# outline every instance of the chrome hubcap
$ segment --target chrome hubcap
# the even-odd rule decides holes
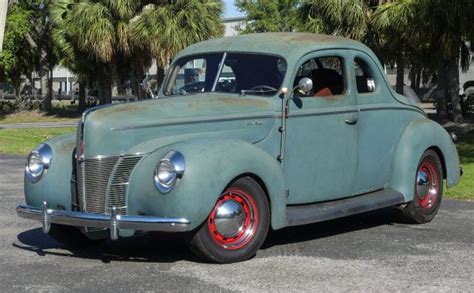
[[[417,173],[417,184],[416,188],[418,203],[424,208],[431,208],[435,202],[437,198],[438,194],[438,185],[437,187],[438,182],[437,173],[434,166],[429,163],[423,163],[420,167]]]
[[[232,250],[238,249],[244,246],[251,241],[255,234],[258,224],[258,211],[256,202],[250,194],[243,190],[235,188],[230,188],[220,197],[209,217],[208,222],[208,227],[210,234],[214,242],[225,249]]]
[[[242,230],[244,225],[245,219],[245,215],[243,211],[242,207],[239,203],[234,200],[228,200],[223,202],[218,206],[216,207],[216,211],[214,219],[216,230],[224,237],[228,238],[233,237],[239,234]]]

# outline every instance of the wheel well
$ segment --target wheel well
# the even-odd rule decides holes
[[[441,161],[442,168],[443,174],[443,178],[446,179],[447,177],[447,172],[446,167],[445,160],[444,156],[442,152],[439,148],[435,146],[432,146],[428,149],[431,150],[432,150],[436,152]]]
[[[260,186],[263,190],[269,204],[270,215],[271,217],[271,200],[269,196],[268,190],[263,180],[258,176],[252,173],[245,173],[236,177],[232,180],[230,182],[226,187],[226,189],[234,182],[241,178],[245,177],[249,177],[255,180]]]

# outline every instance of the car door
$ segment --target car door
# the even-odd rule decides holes
[[[350,83],[354,86],[353,92],[357,93],[357,101],[359,108],[359,162],[357,172],[357,178],[354,188],[354,192],[361,194],[381,189],[385,187],[389,179],[393,156],[402,132],[408,123],[414,119],[416,112],[410,111],[398,102],[394,98],[380,68],[376,65],[376,61],[366,54],[359,51],[354,51],[351,62],[353,66],[351,77],[354,80]]]
[[[353,187],[356,174],[358,158],[358,111],[356,103],[356,98],[351,89],[348,78],[349,66],[345,59],[345,50],[319,51],[308,55],[298,63],[293,79],[296,86],[301,78],[306,77],[313,79],[313,90],[304,94],[295,92],[289,102],[289,106],[286,130],[284,170],[289,189],[288,204],[299,204],[330,200],[353,195]]]

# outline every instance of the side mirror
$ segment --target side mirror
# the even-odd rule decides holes
[[[301,79],[300,80],[297,87],[294,89],[299,91],[303,94],[305,94],[309,92],[313,89],[313,82],[310,78],[306,77],[305,77]]]

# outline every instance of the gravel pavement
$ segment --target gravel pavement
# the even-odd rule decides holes
[[[405,224],[394,209],[387,209],[328,222],[284,229],[272,232],[256,257],[246,262],[227,265],[218,265],[202,263],[192,255],[178,237],[156,233],[134,238],[105,242],[97,246],[91,246],[72,251],[65,249],[46,235],[42,234],[39,223],[18,218],[15,211],[15,205],[23,200],[23,183],[22,170],[25,159],[13,156],[0,155],[0,292],[94,292],[113,291],[117,292],[154,291],[205,291],[298,292],[302,291],[321,292],[361,291],[366,292],[404,291],[429,292],[438,291],[472,292],[474,285],[474,202],[445,200],[437,217],[430,224],[418,225]]]

